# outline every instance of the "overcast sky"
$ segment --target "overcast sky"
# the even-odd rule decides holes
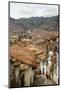
[[[24,18],[35,17],[39,17],[44,16],[45,17],[49,17],[53,16],[58,15],[58,6],[56,5],[47,5],[37,4],[33,4],[19,3],[10,3],[10,15],[12,18],[16,18],[16,19],[20,18]]]

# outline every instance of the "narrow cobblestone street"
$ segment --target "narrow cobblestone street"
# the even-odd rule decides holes
[[[44,85],[50,85],[57,84],[52,80],[47,79],[45,75],[44,76],[43,74],[39,76],[35,79],[34,84],[35,86]]]

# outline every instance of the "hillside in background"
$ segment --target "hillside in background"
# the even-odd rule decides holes
[[[57,31],[58,29],[58,24],[59,20],[58,16],[53,16],[51,17],[35,17],[25,18],[15,19],[10,17],[9,20],[9,29],[11,32],[14,31],[19,32],[23,32],[27,30],[36,30],[34,29],[41,30],[53,31]]]

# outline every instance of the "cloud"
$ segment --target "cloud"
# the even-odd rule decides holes
[[[41,16],[48,17],[58,15],[58,6],[56,5],[48,5],[36,4],[32,4],[18,3],[10,3],[10,16],[14,18],[26,18],[38,16],[40,17]]]

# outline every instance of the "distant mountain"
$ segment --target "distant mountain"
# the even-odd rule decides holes
[[[10,17],[9,20],[9,30],[12,31],[18,31],[16,32],[24,31],[29,29],[33,29],[34,31],[34,29],[43,30],[53,30],[57,31],[58,30],[59,16],[54,16],[50,17],[35,17],[25,18],[15,19]]]

